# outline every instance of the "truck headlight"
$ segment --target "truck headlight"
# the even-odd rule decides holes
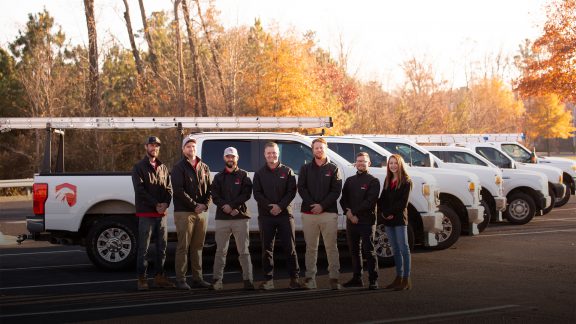
[[[498,176],[496,176],[495,179],[495,183],[498,185],[502,184],[502,177]]]
[[[429,184],[423,184],[422,189],[422,194],[425,196],[429,196],[430,194],[430,188]]]

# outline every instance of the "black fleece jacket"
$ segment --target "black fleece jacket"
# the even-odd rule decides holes
[[[384,224],[387,226],[395,226],[408,225],[408,217],[407,208],[409,197],[412,187],[412,183],[410,180],[399,187],[393,189],[389,188],[383,188],[380,196],[378,200],[378,215],[381,217],[386,217],[390,215],[394,216],[392,220],[384,220]]]
[[[225,169],[216,175],[212,183],[211,190],[213,201],[217,208],[215,219],[218,220],[231,220],[245,218],[250,218],[245,202],[249,200],[252,194],[252,182],[248,176],[246,171],[237,168],[231,172],[229,172]],[[240,213],[235,216],[230,215],[223,212],[222,207],[227,204],[233,209],[237,209]]]
[[[291,216],[292,212],[290,204],[295,197],[297,190],[295,174],[291,168],[280,163],[275,169],[271,169],[266,165],[256,172],[254,176],[253,191],[254,197],[258,204],[258,208],[259,216],[268,216],[272,217],[285,216]],[[278,204],[282,211],[278,216],[273,216],[270,212],[270,204]]]
[[[352,214],[359,218],[359,224],[376,224],[376,205],[380,189],[380,183],[378,179],[367,172],[357,172],[357,174],[348,178],[345,182],[342,193],[342,198],[340,199],[340,203],[345,215],[348,208],[351,210]]]
[[[210,172],[209,168],[201,159],[197,157],[195,169],[186,158],[183,158],[172,168],[171,175],[174,199],[174,212],[193,212],[198,204],[203,204],[208,207],[211,201],[211,188]]]
[[[320,204],[324,212],[333,213],[338,213],[337,204],[337,200],[341,194],[342,186],[342,181],[340,172],[338,167],[327,158],[323,165],[318,166],[314,160],[302,166],[300,172],[298,182],[298,192],[302,199],[301,212],[306,213],[310,213],[312,204]]]

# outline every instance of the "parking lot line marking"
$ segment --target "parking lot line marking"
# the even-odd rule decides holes
[[[560,211],[575,210],[576,210],[576,208],[563,208],[561,209],[554,209],[551,211],[556,211],[556,212]]]
[[[9,254],[0,254],[0,257],[11,256],[34,255],[39,254],[46,254],[65,253],[73,253],[80,252],[84,253],[86,251],[80,250],[66,250],[64,251],[56,251],[36,252],[25,253]]]
[[[29,289],[37,288],[58,287],[68,286],[81,285],[103,284],[108,283],[128,282],[137,280],[135,277],[130,279],[100,281],[78,282],[72,283],[50,284],[46,285],[24,286],[4,287],[0,287],[0,291],[5,290]],[[232,272],[224,272],[224,274],[230,274],[241,273],[237,271]],[[206,274],[203,276],[212,276],[212,274]],[[175,279],[175,276],[172,276],[171,279]],[[186,277],[191,277],[190,275]]]
[[[93,264],[91,263],[87,263],[83,264],[75,264],[65,265],[45,266],[30,267],[18,268],[6,268],[0,269],[0,271],[12,271],[19,270],[17,271],[26,270],[39,270],[53,268],[62,268],[75,267],[88,266]]]
[[[441,313],[425,315],[409,317],[399,318],[385,320],[381,320],[366,322],[361,323],[363,324],[368,324],[391,323],[409,321],[427,320],[437,318],[451,317],[452,316],[467,315],[486,312],[502,310],[520,307],[519,305],[502,305],[504,306],[499,306],[467,310]]]
[[[540,231],[529,232],[509,233],[489,234],[484,234],[477,236],[480,237],[499,236],[504,236],[523,235],[539,234],[550,233],[569,232],[576,232],[576,229],[566,229],[564,230],[560,230]]]
[[[576,221],[576,218],[563,218],[559,219],[540,219],[534,220],[534,222],[538,222],[555,221]]]
[[[111,310],[157,306],[173,305],[193,303],[208,302],[227,300],[231,301],[240,299],[241,300],[260,299],[264,296],[261,294],[254,294],[252,295],[230,296],[216,297],[212,297],[196,299],[179,300],[162,302],[157,302],[136,304],[115,306],[110,306],[86,308],[73,309],[39,312],[24,313],[14,314],[0,315],[0,318],[4,318],[28,316],[59,314],[70,313],[94,311]],[[266,297],[270,297],[292,295],[304,294],[308,295],[314,292],[299,290],[294,291],[274,292],[264,294]],[[328,292],[331,289],[326,288],[324,289],[315,289],[315,292]]]

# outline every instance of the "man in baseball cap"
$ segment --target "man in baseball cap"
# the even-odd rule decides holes
[[[224,157],[228,156],[226,155],[231,155],[237,157],[239,157],[238,153],[236,148],[232,147],[229,147],[224,150]]]
[[[161,142],[159,138],[155,136],[149,136],[146,144],[154,144],[161,145]]]
[[[182,149],[184,149],[187,143],[188,144],[190,142],[196,143],[196,139],[194,138],[192,134],[188,134],[190,135],[185,136],[182,142]]]

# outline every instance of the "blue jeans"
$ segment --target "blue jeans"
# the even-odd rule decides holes
[[[405,224],[400,226],[386,226],[385,230],[392,248],[394,254],[394,258],[397,276],[404,277],[409,277],[411,268],[411,259],[408,241],[407,228]]]
[[[146,277],[147,275],[148,260],[147,259],[150,242],[152,234],[154,234],[156,238],[155,245],[156,249],[154,267],[155,265],[155,274],[164,274],[164,266],[166,257],[167,237],[167,217],[139,217],[139,231],[138,242],[137,265],[137,275]]]

